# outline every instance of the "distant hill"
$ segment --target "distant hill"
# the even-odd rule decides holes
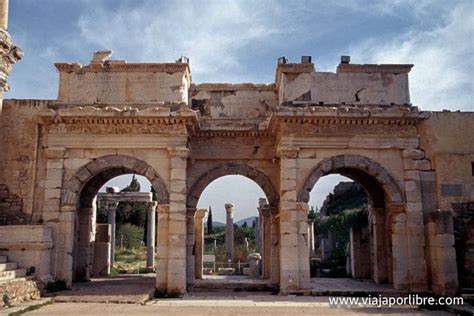
[[[224,227],[225,225],[225,223],[214,221],[213,222],[213,227]]]
[[[240,227],[246,223],[247,223],[247,226],[251,227],[253,223],[253,221],[257,219],[256,215],[251,217],[245,218],[240,220],[236,222],[234,222],[234,224]]]

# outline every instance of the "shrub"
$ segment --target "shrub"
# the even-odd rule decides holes
[[[116,246],[122,246],[128,249],[135,249],[140,247],[143,239],[144,234],[144,230],[137,226],[128,223],[119,226],[117,230],[116,237]]]

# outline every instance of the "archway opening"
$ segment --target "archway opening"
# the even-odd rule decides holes
[[[231,283],[238,279],[269,279],[270,253],[269,241],[271,237],[268,229],[271,219],[271,208],[264,190],[254,181],[247,177],[240,175],[225,175],[213,180],[208,184],[199,196],[195,220],[196,230],[196,249],[195,254],[197,263],[195,273],[196,280],[210,280]],[[201,221],[198,217],[204,209],[205,215]]]
[[[150,237],[149,230],[151,226],[157,226],[156,216],[150,216],[148,209],[148,204],[156,199],[151,183],[145,177],[133,174],[127,174],[113,178],[103,185],[96,197],[96,237],[97,230],[111,228],[110,235],[110,275],[133,274],[140,274],[154,272],[154,263],[149,261],[149,256],[148,252],[152,251],[153,257],[157,241]],[[104,261],[104,254],[94,254],[94,268],[101,269],[95,263]],[[103,276],[107,273],[94,270],[92,276]],[[96,240],[95,250],[99,248]],[[152,247],[149,246],[152,241]]]
[[[321,272],[330,272],[330,276],[352,276],[358,279],[371,279],[377,283],[393,283],[392,248],[392,220],[393,212],[399,212],[399,206],[403,201],[403,196],[397,184],[384,168],[377,163],[364,156],[339,156],[323,160],[314,167],[299,193],[299,201],[309,203],[311,191],[321,183],[324,191],[325,177],[333,177],[337,173],[339,178],[332,178],[332,187],[342,180],[341,176],[348,178],[336,190],[343,191],[344,188],[352,190],[357,194],[350,198],[344,198],[333,192],[328,192],[327,182],[325,191],[319,195],[331,193],[328,200],[332,201],[332,212],[343,213],[337,218],[321,220],[322,214],[316,214],[323,223],[319,228],[321,234],[320,239],[327,239],[319,244],[320,248],[337,245],[338,238],[329,245],[329,232],[341,227],[345,227],[344,237],[337,248],[339,252],[339,264],[332,263],[334,270],[317,271],[319,265],[320,270],[328,263],[323,261],[322,256],[327,254],[324,249],[318,249],[317,253],[313,252],[313,275],[321,276]],[[358,210],[351,210],[351,202],[354,206],[355,201],[359,201]],[[318,232],[316,228],[313,233],[317,236]],[[367,198],[363,202],[363,194]],[[344,254],[346,261],[344,265]]]
[[[75,205],[76,210],[73,229],[71,231],[74,244],[72,254],[72,282],[87,281],[94,277],[104,277],[124,269],[111,270],[114,264],[116,247],[128,242],[125,238],[135,233],[135,243],[141,245],[140,239],[145,240],[146,248],[146,271],[152,271],[154,267],[156,237],[156,200],[168,203],[168,194],[163,182],[157,173],[146,163],[132,157],[113,155],[96,159],[78,170],[77,174],[72,177],[65,186],[64,193],[65,198],[61,201],[62,205],[69,206]],[[121,225],[116,226],[117,214],[118,213],[119,225],[130,215],[137,217],[132,221],[144,223],[146,228]],[[146,177],[141,177],[130,183],[123,183],[123,177],[128,174],[129,182],[134,175],[138,174]],[[109,187],[110,179],[114,183],[122,183],[118,188]],[[126,236],[117,238],[117,232]],[[143,208],[147,210],[143,221]],[[121,209],[117,212],[117,208],[122,201]],[[135,259],[144,257],[141,255],[137,255]],[[137,202],[145,203],[145,205],[135,204]],[[146,238],[142,238],[142,234],[146,234]],[[144,192],[140,192],[142,187]]]
[[[320,178],[310,193],[310,209],[309,213],[310,223],[310,243],[311,273],[312,277],[338,278],[372,279],[373,269],[373,245],[369,227],[369,198],[365,190],[359,183],[339,174],[332,174]]]

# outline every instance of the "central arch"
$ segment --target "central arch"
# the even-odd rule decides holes
[[[216,167],[204,173],[192,186],[188,192],[187,199],[187,208],[196,208],[199,198],[206,187],[213,181],[221,177],[229,175],[239,175],[244,176],[256,182],[264,192],[270,205],[275,207],[278,206],[279,196],[273,185],[267,176],[262,171],[244,164],[228,163]]]

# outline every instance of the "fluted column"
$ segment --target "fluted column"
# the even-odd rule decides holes
[[[156,210],[157,202],[153,201],[151,202],[147,202],[147,219],[148,217],[147,226],[147,243],[146,260],[146,264],[148,269],[154,269],[155,265],[155,246],[156,224]]]
[[[203,262],[204,240],[204,218],[209,211],[206,209],[197,209],[195,216],[195,275],[196,279],[202,279],[203,275]]]
[[[231,203],[227,203],[226,205],[225,203],[226,215],[226,232],[225,236],[226,246],[226,258],[228,262],[229,260],[233,263],[234,259],[234,228],[233,217],[234,209],[235,205]]]

